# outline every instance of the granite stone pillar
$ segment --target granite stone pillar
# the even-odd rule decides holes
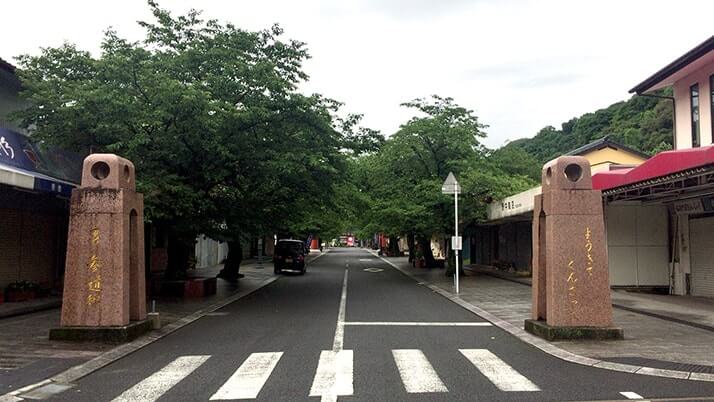
[[[532,320],[526,320],[526,330],[549,339],[571,339],[575,338],[622,339],[622,330],[613,326],[609,279],[607,250],[601,192],[593,189],[589,162],[585,158],[577,156],[564,156],[547,163],[543,168],[542,179],[542,194],[535,198],[533,225],[533,297]]]
[[[96,335],[99,328],[122,327],[123,334],[131,321],[141,321],[146,319],[144,252],[143,196],[136,192],[134,164],[114,154],[92,154],[84,160],[81,186],[72,192],[61,323],[62,328],[51,330],[50,337],[54,339],[87,339],[86,332],[78,335],[72,328],[90,329],[88,333]]]

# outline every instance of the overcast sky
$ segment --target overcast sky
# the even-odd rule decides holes
[[[278,22],[286,30],[286,37],[306,42],[312,58],[304,67],[311,78],[301,89],[308,93],[317,92],[345,103],[344,111],[365,114],[364,124],[390,135],[413,114],[398,104],[433,94],[455,97],[456,102],[475,111],[482,123],[489,125],[486,146],[497,147],[517,138],[531,137],[547,124],[559,127],[562,122],[629,97],[628,90],[668,63],[714,34],[710,20],[714,17],[714,0],[401,0],[204,0],[200,1],[164,0],[159,3],[176,14],[195,8],[204,11],[204,17],[228,21],[244,29],[259,30]],[[104,30],[111,26],[129,40],[143,37],[136,21],[151,19],[145,0],[98,1],[94,0],[24,0],[4,3],[0,25],[0,57],[14,63],[14,57],[23,53],[37,54],[39,47],[57,46],[66,40],[96,54]]]

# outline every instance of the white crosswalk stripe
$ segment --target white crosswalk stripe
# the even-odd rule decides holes
[[[206,361],[211,356],[201,355],[194,356],[183,356],[179,357],[157,372],[146,378],[114,399],[113,402],[133,402],[137,401],[148,402],[155,401],[184,378],[189,375]]]
[[[540,388],[518,372],[505,362],[489,351],[485,349],[460,349],[460,352],[473,364],[477,367],[477,369],[502,391],[540,391]]]
[[[448,392],[448,390],[422,351],[417,349],[397,349],[392,351],[393,356],[403,383],[408,393],[427,393]]]
[[[255,399],[259,395],[283,356],[284,352],[264,352],[251,354],[221,386],[210,398],[211,400]],[[320,353],[318,364],[309,393],[311,397],[319,396],[327,400],[336,400],[338,396],[352,396],[354,392],[354,350],[327,350]],[[114,402],[137,401],[155,401],[208,360],[211,356],[203,355],[180,356],[158,371],[127,390],[115,399]],[[421,349],[395,349],[391,352],[406,393],[447,393],[448,389]],[[459,349],[460,353],[482,374],[501,391],[512,392],[540,391],[539,387],[508,364],[487,349]],[[623,391],[626,398],[636,394]],[[379,375],[384,373],[369,373]]]
[[[320,358],[309,396],[348,396],[353,394],[353,350],[341,350],[339,351],[321,351]]]
[[[256,398],[259,393],[282,356],[283,352],[275,353],[252,353],[235,372],[220,388],[209,400],[253,399]]]

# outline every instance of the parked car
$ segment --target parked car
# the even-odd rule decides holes
[[[284,271],[288,271],[297,272],[302,275],[306,273],[306,257],[308,253],[304,244],[301,240],[283,239],[276,243],[273,259],[274,263],[274,274],[280,274]]]

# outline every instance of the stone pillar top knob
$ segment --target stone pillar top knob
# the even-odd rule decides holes
[[[542,175],[542,180],[543,192],[554,190],[592,190],[592,185],[591,170],[589,162],[586,158],[579,156],[564,156],[550,161],[543,166]]]
[[[81,188],[123,189],[135,191],[136,187],[135,180],[135,168],[132,162],[117,155],[97,153],[86,157],[83,164],[83,170],[81,184]]]

